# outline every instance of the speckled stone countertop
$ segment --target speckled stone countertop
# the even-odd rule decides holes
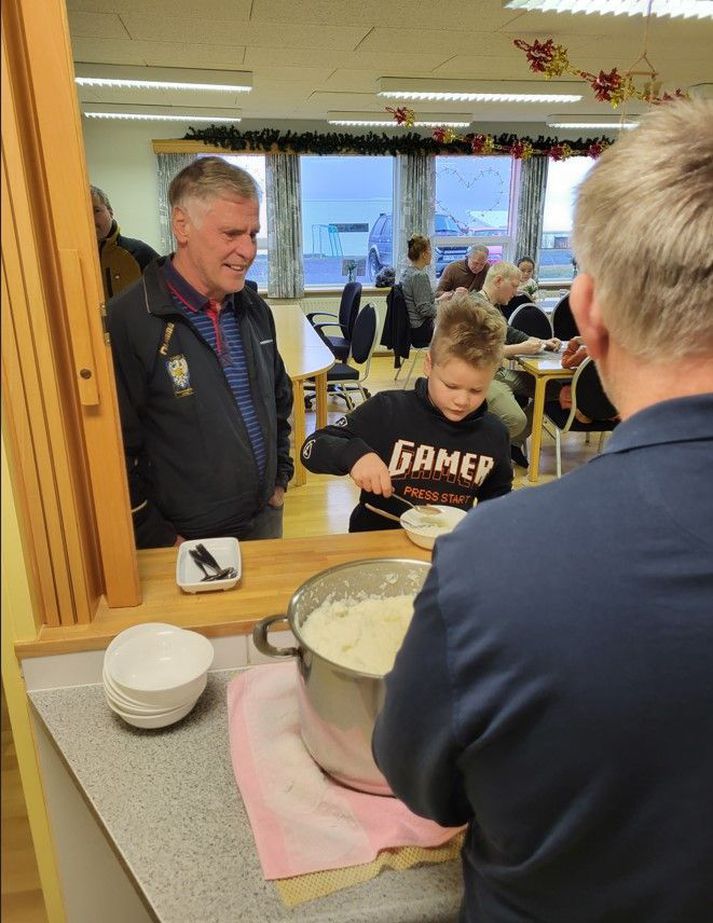
[[[295,920],[306,923],[444,923],[456,920],[461,892],[460,863],[450,862],[398,872],[386,871],[371,881],[289,909],[283,905],[272,882],[264,881],[250,826],[235,780],[229,752],[226,689],[236,670],[211,672],[207,689],[190,715],[178,724],[161,730],[136,730],[113,715],[105,703],[101,684],[29,692],[31,702],[116,852],[120,854],[137,887],[160,923],[215,923]]]

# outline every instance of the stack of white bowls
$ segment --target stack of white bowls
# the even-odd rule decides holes
[[[191,711],[207,685],[207,673],[213,661],[214,651],[211,642],[198,633],[162,623],[146,623],[131,627],[115,637],[106,650],[103,668],[103,682],[106,699],[110,709],[130,725],[142,728],[161,728],[179,721]]]

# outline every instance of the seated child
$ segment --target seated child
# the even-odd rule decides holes
[[[538,283],[534,276],[534,261],[531,257],[527,256],[518,261],[517,266],[521,273],[521,283],[518,288],[518,293],[528,295],[534,304],[537,299]]]
[[[415,504],[438,504],[470,509],[475,499],[481,502],[511,492],[512,480],[508,431],[499,419],[487,411],[486,393],[502,357],[506,326],[500,311],[491,305],[479,304],[468,292],[457,292],[439,305],[435,330],[424,364],[425,378],[418,378],[414,390],[392,390],[379,392],[334,424],[309,435],[300,451],[305,468],[315,473],[348,474],[361,489],[360,501],[351,514],[349,526],[351,532],[398,528],[399,523],[369,511],[366,503],[398,517],[408,508],[394,495],[394,491]]]

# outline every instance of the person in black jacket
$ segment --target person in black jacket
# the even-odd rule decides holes
[[[416,504],[440,504],[468,510],[473,504],[509,493],[512,483],[508,433],[503,423],[487,411],[486,393],[502,355],[506,324],[499,310],[489,305],[479,305],[470,294],[460,291],[439,304],[437,322],[424,367],[426,377],[418,380],[413,391],[399,390],[379,392],[335,424],[313,433],[302,446],[302,459],[306,468],[314,473],[349,474],[362,491],[358,504],[350,516],[350,532],[398,528],[400,523],[369,511],[366,504],[398,517],[406,508],[393,492]]]
[[[107,194],[97,186],[90,186],[90,192],[95,230],[97,238],[103,287],[106,300],[116,295],[140,278],[144,270],[159,255],[149,245],[138,239],[129,238],[122,235]]]
[[[254,290],[244,285],[246,275],[255,257],[259,222],[258,190],[250,175],[217,157],[198,159],[175,176],[168,191],[177,253],[150,264],[141,280],[109,303],[108,324],[113,353],[136,540],[138,548],[177,545],[184,538],[228,536],[244,539],[281,537],[283,496],[294,468],[289,453],[289,417],[292,407],[292,386],[277,348],[274,321],[269,308]]]

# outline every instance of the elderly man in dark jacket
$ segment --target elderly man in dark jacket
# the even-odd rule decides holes
[[[186,538],[225,536],[247,539],[279,537],[282,533],[282,510],[285,491],[293,470],[289,442],[292,388],[277,347],[274,321],[269,308],[256,292],[245,285],[245,276],[254,259],[259,228],[258,189],[249,174],[216,157],[198,159],[175,177],[168,190],[177,252],[150,265],[141,280],[109,303],[108,320],[114,359],[137,547],[171,546]]]

